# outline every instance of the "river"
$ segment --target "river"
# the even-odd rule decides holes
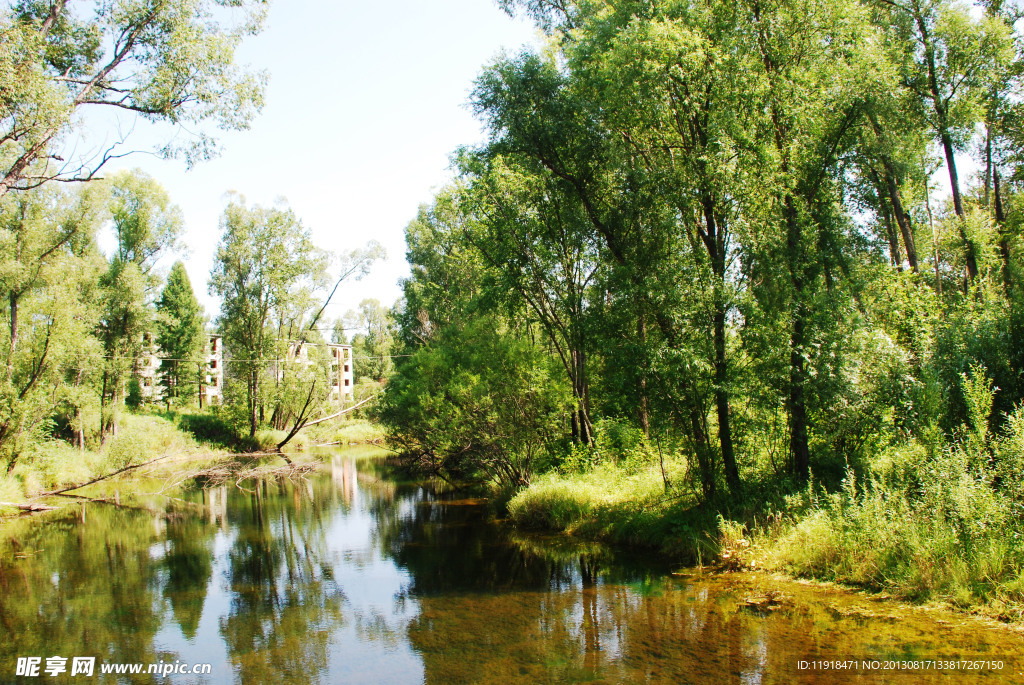
[[[713,575],[678,571],[663,558],[517,530],[503,522],[490,504],[463,491],[395,478],[380,457],[361,449],[325,453],[323,470],[303,481],[275,480],[185,491],[178,499],[140,498],[134,508],[95,503],[3,524],[0,533],[0,682],[193,683],[737,683],[1024,683],[1021,634],[970,619],[912,609],[844,591],[823,589],[754,574]],[[155,666],[168,676],[102,674],[117,664]],[[74,657],[94,658],[94,676],[70,675]]]

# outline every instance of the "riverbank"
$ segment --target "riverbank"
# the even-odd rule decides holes
[[[147,475],[166,478],[176,472],[191,473],[228,461],[234,456],[245,455],[257,459],[262,455],[276,455],[275,446],[284,434],[280,431],[262,430],[252,439],[240,438],[232,432],[229,425],[214,414],[187,412],[154,412],[125,415],[120,422],[118,434],[99,445],[88,445],[82,450],[58,439],[38,443],[21,459],[10,474],[0,474],[0,516],[18,514],[45,493],[109,476],[124,479],[139,475],[133,471],[145,464]],[[320,424],[317,431],[301,431],[288,446],[288,453],[300,453],[321,444],[380,444],[383,432],[366,420],[351,420],[330,425]]]
[[[764,484],[752,483],[743,507],[722,498],[704,503],[698,493],[686,485],[686,463],[677,456],[665,461],[605,463],[577,472],[550,472],[539,476],[508,502],[509,518],[519,526],[562,532],[583,538],[658,549],[687,565],[710,566],[726,570],[761,570],[862,589],[919,604],[936,604],[1019,624],[1024,623],[1024,526],[1009,503],[974,477],[953,451],[931,463],[930,481],[903,488],[882,479],[858,483],[851,471],[839,492],[828,493],[813,484],[802,491],[782,497]]]

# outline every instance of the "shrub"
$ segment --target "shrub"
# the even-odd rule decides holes
[[[211,413],[181,414],[178,420],[181,428],[191,434],[195,439],[212,444],[224,446],[232,446],[237,440],[237,435],[231,423],[218,412]]]
[[[109,442],[106,451],[106,463],[113,470],[121,469],[131,465],[141,463],[146,460],[152,450],[150,441],[144,433],[134,431],[124,430]]]
[[[128,383],[127,394],[125,398],[125,405],[132,410],[138,410],[141,406],[143,401],[141,385],[138,378],[132,377]]]

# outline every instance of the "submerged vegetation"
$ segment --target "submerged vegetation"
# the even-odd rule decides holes
[[[802,575],[854,583],[916,599],[944,599],[960,605],[988,604],[1007,617],[1020,611],[1024,544],[1024,290],[1021,286],[1021,44],[1014,11],[1000,4],[911,3],[838,0],[759,2],[510,2],[505,7],[528,14],[549,37],[543,48],[498,58],[477,80],[471,104],[490,134],[485,144],[456,152],[457,177],[406,229],[411,274],[396,312],[398,357],[378,414],[406,464],[446,478],[473,477],[519,491],[508,504],[514,521],[661,548],[701,561],[774,567]]]

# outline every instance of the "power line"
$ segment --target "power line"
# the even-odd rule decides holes
[[[257,362],[268,363],[276,363],[295,362],[295,358],[287,359],[274,359],[270,358],[258,359],[240,359],[229,357],[217,359],[217,361],[225,363],[253,363]],[[411,354],[400,354],[398,355],[358,355],[350,357],[349,359],[356,360],[371,359],[402,358],[414,356]],[[151,355],[162,361],[172,361],[203,364],[214,360],[206,359],[191,359],[162,357],[158,355]],[[120,359],[131,360],[132,357],[125,356],[99,355],[100,358],[107,359]],[[297,360],[312,363],[313,360],[305,359],[307,360]],[[142,355],[135,359],[143,358],[147,355]]]

